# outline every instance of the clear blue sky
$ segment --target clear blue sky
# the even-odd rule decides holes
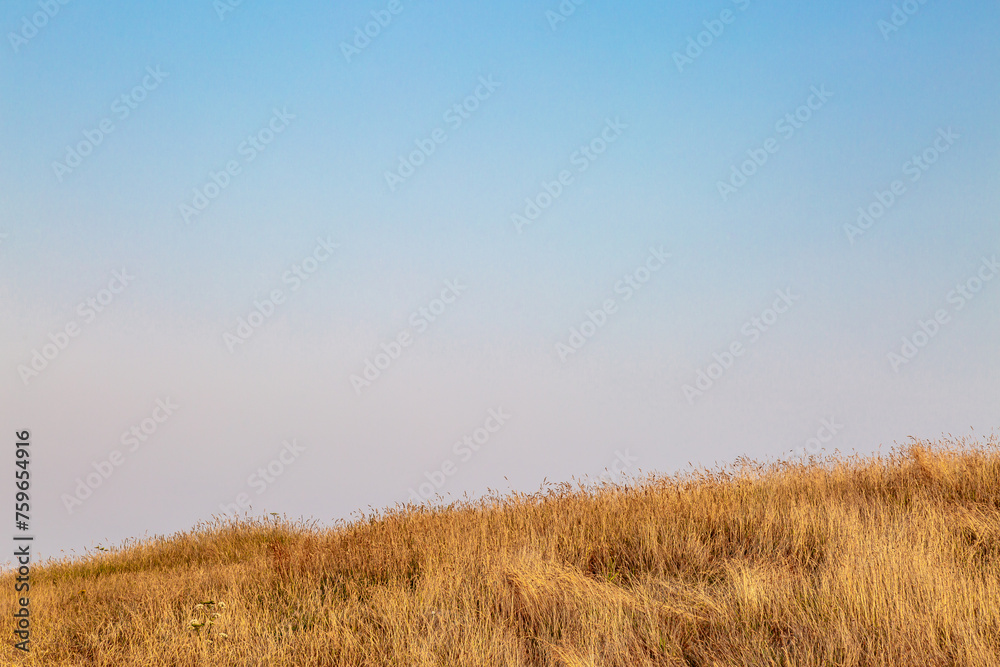
[[[64,5],[17,0],[0,9],[0,302],[4,433],[32,429],[38,535],[47,552],[186,528],[246,492],[255,509],[330,519],[399,502],[447,468],[441,494],[537,488],[541,481],[600,474],[626,459],[631,471],[670,471],[747,456],[778,459],[822,432],[826,450],[871,451],[916,437],[989,432],[998,426],[1000,280],[984,280],[1000,247],[1000,4],[918,2],[893,18],[893,3],[708,2],[684,4],[583,2],[512,3],[396,2],[270,4],[248,0],[226,12],[209,0],[159,5],[74,0]],[[477,451],[462,443],[500,407],[510,415]],[[117,450],[120,462],[89,496],[77,488]],[[409,342],[363,383],[366,364],[401,336]],[[156,429],[132,452],[120,436],[144,421]],[[258,301],[269,316],[244,340],[238,330]],[[263,486],[249,477],[284,452],[281,473]],[[159,424],[151,416],[168,396],[179,407]],[[859,207],[882,215],[858,227]],[[573,333],[598,320],[591,337]]]

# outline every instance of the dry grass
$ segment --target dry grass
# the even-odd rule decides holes
[[[741,463],[725,470],[646,480],[634,487],[605,487],[597,491],[564,485],[536,494],[491,498],[473,505],[396,509],[328,529],[275,521],[218,522],[190,532],[35,568],[31,602],[34,625],[31,661],[13,650],[11,614],[3,613],[0,659],[4,665],[84,666],[255,665],[299,667],[315,665],[564,665],[568,666],[715,665],[1000,665],[1000,444],[994,435],[984,442],[916,443],[880,458],[833,460],[807,465]],[[11,575],[0,578],[4,609],[13,609]]]

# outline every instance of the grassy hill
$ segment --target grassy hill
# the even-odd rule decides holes
[[[29,659],[13,649],[11,614],[3,613],[0,661],[5,665],[84,666],[257,665],[297,667],[327,665],[568,665],[728,665],[1000,665],[1000,442],[993,436],[977,443],[960,440],[911,444],[882,457],[762,465],[744,461],[722,470],[646,479],[632,488],[608,486],[595,490],[565,484],[531,495],[513,495],[444,508],[397,508],[331,528],[264,520],[212,523],[187,532],[33,569],[33,650]],[[12,575],[0,576],[0,597],[6,610],[14,608]]]

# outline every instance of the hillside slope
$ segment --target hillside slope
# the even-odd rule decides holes
[[[741,463],[723,470],[644,480],[634,488],[606,487],[595,491],[563,484],[539,494],[496,497],[474,505],[396,509],[332,528],[272,521],[217,522],[188,532],[33,569],[31,658],[13,649],[11,614],[3,613],[0,663],[7,665],[79,666],[260,665],[294,667],[328,665],[568,665],[886,665],[1000,665],[1000,443],[994,435],[984,442],[915,443],[883,457],[826,461],[807,465]],[[6,610],[14,608],[12,574],[0,577],[0,596]]]

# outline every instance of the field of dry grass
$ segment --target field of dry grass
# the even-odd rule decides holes
[[[392,510],[332,528],[273,521],[220,522],[185,533],[34,568],[32,657],[13,649],[11,614],[3,613],[0,661],[5,665],[81,666],[258,665],[273,667],[393,665],[431,666],[610,665],[855,665],[1000,665],[1000,443],[995,436],[977,443],[960,440],[911,444],[879,458],[832,460],[808,465],[739,463],[723,470],[645,479],[638,485],[590,490],[564,484],[536,494],[492,498],[473,505]],[[0,597],[6,611],[15,607],[10,574],[0,577]]]

